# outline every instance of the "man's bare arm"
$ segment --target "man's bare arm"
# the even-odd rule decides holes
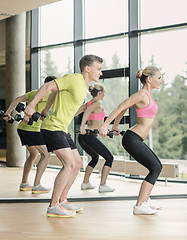
[[[53,92],[49,95],[45,108],[42,110],[41,115],[44,115],[46,117],[47,116],[50,109],[55,99],[57,92],[58,91],[51,91]]]
[[[33,99],[32,100],[25,109],[24,113],[29,117],[31,117],[35,111],[34,107],[35,107],[40,100],[51,91],[58,91],[58,87],[55,81],[54,80],[49,82],[48,82],[42,85],[41,87],[36,93]]]

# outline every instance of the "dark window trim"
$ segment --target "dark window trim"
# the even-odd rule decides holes
[[[74,44],[76,45],[80,45],[80,43],[91,42],[91,41],[95,41],[103,39],[104,40],[111,39],[119,37],[127,36],[128,38],[128,34],[131,37],[137,37],[138,34],[143,33],[163,30],[167,30],[166,31],[171,29],[175,30],[175,29],[183,27],[187,27],[187,23],[180,23],[182,24],[177,24],[162,26],[150,28],[133,30],[133,31],[126,32],[115,34],[108,35],[97,37],[85,39],[80,39],[75,41],[71,41],[59,43],[47,45],[39,46],[31,48],[31,51],[35,49],[53,48],[66,45],[70,45]]]
[[[99,78],[101,79],[114,78],[118,77],[122,77],[126,76],[124,77],[129,77],[129,68],[117,68],[119,69],[104,70],[102,71],[103,75]]]

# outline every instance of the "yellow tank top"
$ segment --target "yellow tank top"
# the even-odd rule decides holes
[[[55,100],[53,104],[52,111],[44,120],[41,125],[41,129],[44,129],[52,131],[63,131],[67,133],[67,129],[79,107],[82,105],[84,100],[86,96],[86,86],[85,81],[82,75],[83,74],[79,74],[75,73],[73,74],[67,74],[62,77],[55,79],[58,89]]]

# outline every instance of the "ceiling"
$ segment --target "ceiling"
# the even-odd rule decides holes
[[[23,12],[26,12],[39,7],[42,6],[55,2],[60,1],[61,0],[0,0],[0,20],[6,19],[8,17],[13,16],[19,14]]]

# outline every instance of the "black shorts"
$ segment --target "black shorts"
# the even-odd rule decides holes
[[[71,134],[66,134],[65,132],[61,131],[51,131],[43,129],[41,129],[41,132],[44,138],[48,151],[49,152],[51,152],[55,150],[66,148],[77,149],[75,144],[71,137]]]
[[[22,145],[34,146],[41,145],[45,145],[45,142],[43,137],[41,133],[42,132],[37,132],[27,131],[19,129],[17,129],[17,132],[20,138]]]

